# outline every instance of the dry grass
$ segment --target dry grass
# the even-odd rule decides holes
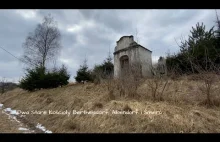
[[[122,98],[116,88],[109,94],[108,85],[104,84],[95,85],[91,83],[83,84],[76,84],[54,89],[42,90],[30,93],[20,89],[16,89],[7,93],[0,95],[0,103],[3,103],[4,105],[13,109],[25,111],[38,110],[70,110],[68,111],[77,110],[77,111],[84,110],[89,111],[93,110],[98,111],[103,111],[108,110],[109,114],[102,114],[90,115],[86,114],[70,115],[71,116],[63,115],[27,115],[27,118],[35,122],[39,122],[48,129],[56,133],[73,133],[77,132],[82,133],[140,133],[140,132],[147,133],[178,133],[182,132],[199,133],[205,133],[220,132],[220,119],[219,121],[220,114],[219,107],[208,108],[199,104],[206,99],[206,96],[202,94],[198,87],[203,82],[186,79],[188,78],[184,78],[179,80],[169,80],[166,87],[163,92],[163,97],[164,101],[157,102],[153,101],[150,89],[146,82],[143,83],[138,87],[137,92],[140,97],[138,98]],[[212,97],[216,100],[219,100],[220,89],[216,81],[215,89],[212,93]],[[138,114],[111,114],[114,109],[120,111],[122,110],[131,112],[132,111],[138,110]],[[149,114],[148,111],[159,111],[163,114]],[[164,88],[159,86],[158,90],[161,92]],[[114,97],[110,100],[110,95]]]
[[[2,113],[2,110],[0,110],[0,133],[20,133],[22,132],[17,129],[21,126],[15,121],[11,121],[10,118],[9,120],[7,115]]]
[[[103,108],[103,104],[98,102],[96,103],[94,103],[94,108]]]
[[[206,94],[204,94],[201,90],[201,88],[204,88],[204,82],[200,80],[195,81],[195,80],[188,79],[187,77],[183,78],[179,79],[181,80],[169,80],[167,84],[165,90],[164,87],[164,83],[165,85],[166,81],[167,80],[163,81],[163,85],[159,86],[159,84],[157,89],[159,93],[160,92],[164,89],[163,94],[163,100],[169,102],[173,104],[178,104],[176,105],[182,104],[186,104],[199,105],[206,100]],[[148,80],[138,88],[138,93],[143,97],[141,98],[146,100],[152,99],[153,101],[152,92],[148,90],[152,90],[151,86],[146,82],[150,82],[150,80]],[[214,83],[213,82],[213,87],[211,91],[212,95],[212,99],[214,100],[215,104],[219,104],[216,102],[220,102],[220,87],[218,84],[220,83],[219,81]]]

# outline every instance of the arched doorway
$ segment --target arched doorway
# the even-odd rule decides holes
[[[122,75],[126,75],[128,73],[129,69],[129,57],[126,55],[125,55],[121,57],[120,60],[120,65],[121,73]]]

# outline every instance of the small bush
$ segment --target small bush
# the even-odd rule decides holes
[[[200,91],[204,94],[206,95],[206,101],[205,99],[204,104],[209,105],[207,106],[212,106],[213,104],[213,99],[214,85],[218,80],[217,75],[213,73],[209,72],[203,72],[205,73],[201,73],[200,76],[201,79],[203,83],[201,86],[199,86]]]
[[[127,105],[125,105],[123,109],[123,111],[132,111],[132,109]]]
[[[101,103],[96,103],[95,102],[94,107],[99,108],[103,108],[103,104]]]
[[[51,98],[47,98],[46,101],[47,104],[49,104],[53,102],[54,100]]]
[[[115,97],[113,93],[113,90],[110,90],[108,94],[109,96],[110,101],[111,100],[115,100]]]
[[[76,74],[75,79],[78,83],[82,83],[80,82],[84,83],[89,81],[93,81],[93,78],[91,72],[88,68],[87,64],[85,63],[84,65],[80,66],[80,67],[77,72],[77,76]]]
[[[67,70],[65,66],[61,66],[63,67],[58,70],[54,70],[51,72],[46,72],[45,68],[43,67],[37,67],[33,69],[28,69],[27,72],[26,76],[20,81],[20,83],[19,87],[26,90],[31,91],[38,90],[44,88],[42,89],[51,88],[55,88],[61,86],[61,87],[68,84],[68,79],[69,81],[70,76],[67,72]]]
[[[152,79],[148,79],[147,81],[147,85],[148,85],[151,91],[151,94],[154,101],[161,101],[165,100],[163,98],[164,89],[165,90],[167,86],[168,83],[169,85],[169,81],[168,78],[164,77],[165,78],[161,78],[157,76],[153,77]]]
[[[95,84],[100,84],[102,79],[103,80],[109,79],[113,77],[114,67],[114,65],[113,65],[111,56],[110,55],[105,59],[107,60],[104,60],[102,64],[98,65],[95,65],[91,73],[92,74],[92,78],[94,79],[92,79]]]

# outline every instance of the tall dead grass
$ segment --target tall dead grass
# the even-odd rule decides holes
[[[138,115],[114,115],[110,114],[106,115],[73,115],[69,117],[64,115],[26,115],[27,119],[33,122],[42,124],[48,129],[58,133],[73,133],[77,132],[84,133],[134,133],[138,132],[157,133],[176,133],[185,132],[189,133],[212,132],[220,132],[220,123],[219,118],[220,116],[219,107],[208,109],[200,104],[202,101],[206,100],[206,94],[202,93],[199,87],[205,83],[202,80],[193,80],[186,76],[176,80],[168,78],[163,79],[157,78],[142,80],[137,84],[137,88],[129,88],[129,85],[123,84],[121,80],[111,79],[104,81],[100,84],[95,85],[92,83],[70,85],[62,88],[46,89],[33,92],[28,92],[18,89],[0,95],[0,103],[3,103],[6,107],[10,107],[13,109],[26,111],[37,110],[70,110],[68,111],[77,110],[107,110],[110,112],[113,110],[123,110],[132,111],[137,109],[142,112],[149,111],[161,111],[162,115],[144,115],[139,113]],[[213,82],[210,93],[212,100],[220,100],[219,94],[220,93],[219,80]],[[149,84],[149,80],[152,85],[158,84],[155,97],[159,99],[154,98],[152,94],[155,90]],[[136,96],[129,97],[129,89],[134,89]],[[125,93],[124,95],[120,94],[124,87]],[[122,80],[126,83],[130,80]],[[161,97],[162,95],[163,101],[159,101]]]
[[[61,115],[26,115],[26,118],[34,123],[40,123],[50,130],[54,133],[141,133],[185,133],[220,132],[220,120],[219,122],[220,113],[218,108],[208,109],[195,105],[183,104],[185,105],[176,105],[166,101],[154,102],[149,99],[147,101],[143,99],[139,100],[129,99],[123,99],[109,100],[105,98],[108,96],[107,86],[104,85],[82,84],[83,85],[69,86],[65,88],[61,88],[42,90],[30,93],[17,89],[0,96],[0,103],[4,102],[4,105],[13,109],[26,111],[37,110],[69,110],[67,111],[76,110],[78,111],[83,110],[107,110],[110,114],[104,115],[73,115],[69,116]],[[138,110],[139,114],[128,115],[112,114],[110,113],[114,110],[123,111],[133,111]],[[164,95],[169,95],[173,93],[167,91],[174,88],[174,83],[170,79],[168,88],[164,89]],[[143,83],[138,89],[139,94],[141,90],[146,96],[146,91],[140,89],[146,89],[147,84]],[[143,114],[149,111],[161,111],[162,113],[158,115],[150,114]],[[189,82],[187,80],[178,83],[178,85],[187,86]],[[177,94],[183,91],[189,91],[189,87],[182,91],[180,87]],[[51,97],[52,102],[48,104],[45,100]],[[189,85],[194,85],[191,81]],[[152,98],[151,94],[148,95]]]

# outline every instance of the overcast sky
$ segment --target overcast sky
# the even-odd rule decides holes
[[[62,37],[62,49],[57,62],[57,66],[63,63],[68,67],[68,71],[71,73],[71,77],[70,81],[74,81],[74,77],[78,68],[85,58],[87,58],[89,67],[92,68],[95,64],[99,64],[107,57],[109,49],[113,54],[116,42],[121,36],[128,35],[133,35],[136,41],[138,38],[138,43],[152,51],[152,58],[154,62],[158,60],[159,56],[164,56],[169,50],[170,54],[179,50],[174,38],[179,39],[181,35],[187,37],[192,27],[196,25],[197,22],[203,22],[206,26],[207,30],[216,24],[214,22],[216,19],[215,10],[136,10],[93,10],[0,10],[0,46],[10,52],[17,57],[21,57],[23,53],[22,44],[29,33],[35,30],[37,23],[41,23],[44,16],[50,13],[58,24]],[[3,77],[10,81],[16,82],[24,76],[24,65],[15,58],[0,48],[0,78]]]

